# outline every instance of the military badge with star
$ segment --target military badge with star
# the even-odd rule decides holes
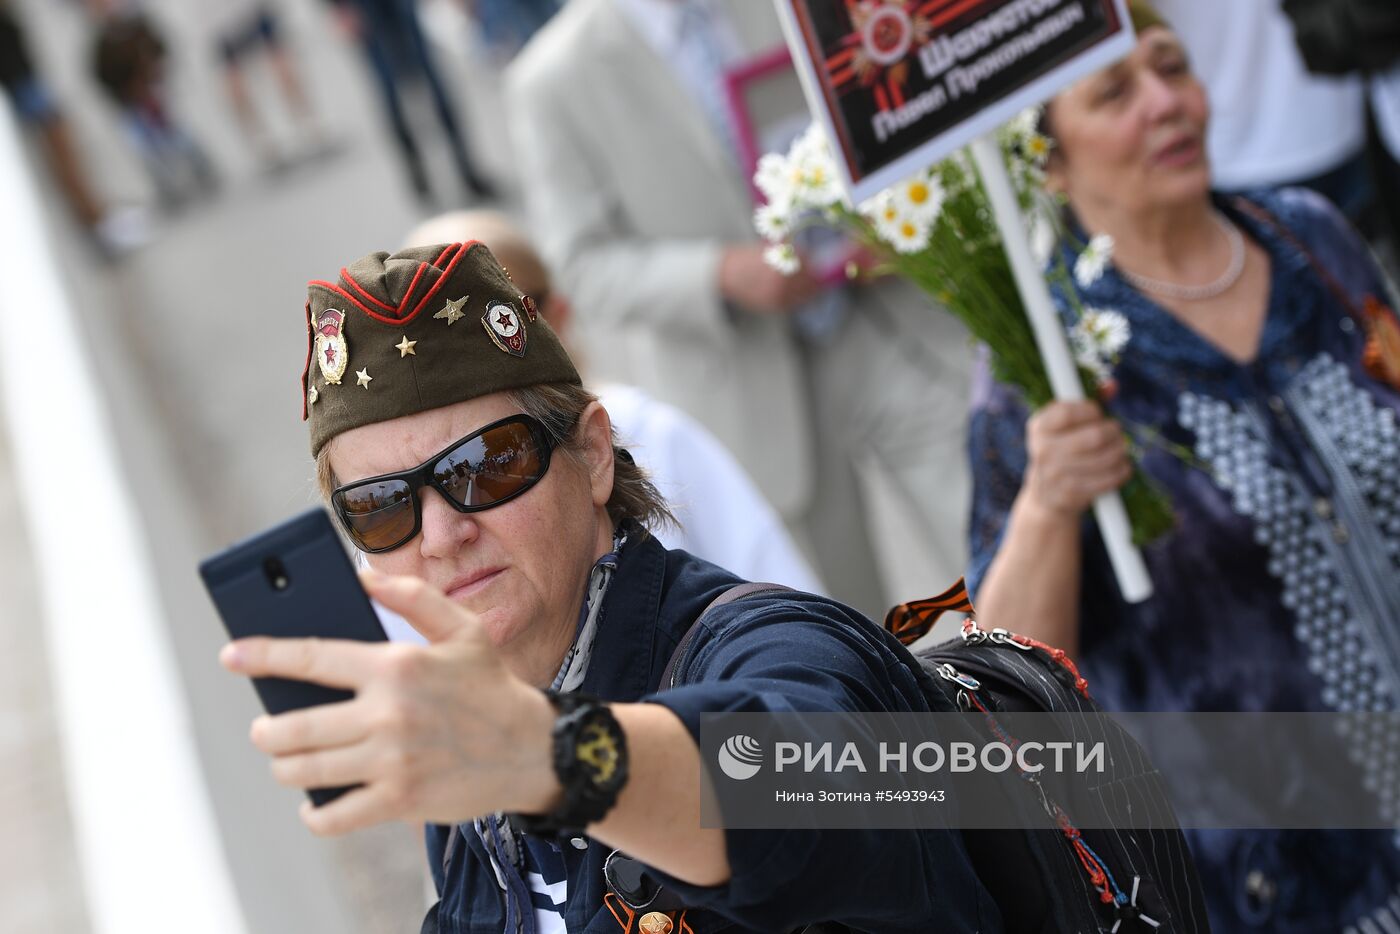
[[[526,349],[527,335],[524,322],[512,306],[503,302],[494,302],[489,305],[481,320],[488,335],[498,348],[517,357],[523,357]]]
[[[315,353],[320,371],[326,382],[332,385],[338,385],[349,363],[348,345],[343,331],[345,312],[329,307],[317,317],[315,324]]]

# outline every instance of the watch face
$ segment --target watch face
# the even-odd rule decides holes
[[[622,766],[622,737],[615,720],[610,715],[605,718],[594,717],[584,724],[579,732],[575,748],[575,759],[586,768],[591,784],[601,789],[606,789],[625,778]]]

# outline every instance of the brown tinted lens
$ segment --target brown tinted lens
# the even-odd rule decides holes
[[[543,457],[533,434],[527,425],[519,423],[507,423],[474,438],[445,455],[434,467],[434,476],[441,488],[460,504],[466,506],[487,506],[513,495],[541,477]]]
[[[403,543],[414,534],[415,519],[411,490],[405,481],[391,480],[355,486],[339,491],[335,494],[338,510],[356,544],[367,550],[387,549]]]

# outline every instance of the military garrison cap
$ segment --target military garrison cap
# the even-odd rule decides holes
[[[1171,28],[1149,0],[1129,0],[1128,5],[1130,18],[1135,30],[1139,34],[1148,28],[1156,26]]]
[[[307,304],[308,352],[302,379],[303,420],[309,421],[311,450],[314,457],[331,438],[350,429],[502,391],[549,383],[580,383],[578,372],[547,323],[538,317],[534,301],[519,290],[483,243],[475,242],[412,248],[393,254],[376,252],[341,269],[338,282],[310,281]]]

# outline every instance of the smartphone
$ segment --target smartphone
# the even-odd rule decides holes
[[[266,636],[386,641],[386,636],[325,509],[314,508],[207,559],[199,564],[199,572],[231,638]],[[270,714],[352,699],[353,692],[305,682],[278,678],[254,678],[254,686],[265,708]],[[346,787],[308,790],[312,802],[319,807],[351,789]]]

